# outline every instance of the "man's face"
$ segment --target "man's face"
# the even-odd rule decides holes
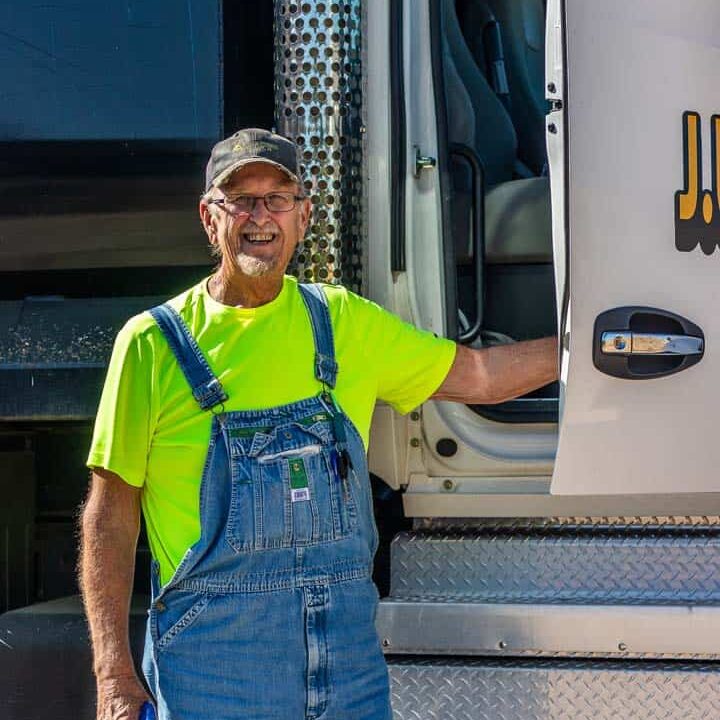
[[[255,277],[280,275],[284,273],[298,243],[304,235],[310,215],[311,202],[307,199],[298,201],[293,210],[282,212],[269,212],[261,199],[255,202],[253,210],[248,214],[235,215],[222,205],[210,204],[204,198],[200,203],[201,218],[211,243],[222,255],[221,270],[227,274],[240,274]],[[235,172],[221,188],[212,192],[214,197],[232,199],[240,195],[262,196],[275,191],[300,195],[298,185],[293,182],[280,170],[265,163],[252,163]]]

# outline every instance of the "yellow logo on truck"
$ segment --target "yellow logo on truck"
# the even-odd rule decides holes
[[[701,189],[703,184],[701,118],[697,112],[684,112],[683,119],[684,164],[684,189],[675,194],[675,231],[676,249],[689,253],[699,245],[705,254],[710,255],[720,243],[720,115],[713,115],[711,119],[711,135],[712,191]]]

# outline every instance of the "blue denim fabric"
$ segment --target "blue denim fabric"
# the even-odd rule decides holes
[[[216,413],[200,491],[201,538],[187,552],[171,580],[160,588],[157,564],[153,564],[152,593],[143,666],[161,720],[391,720],[388,673],[374,626],[378,595],[371,578],[372,560],[378,544],[364,444],[351,422],[335,404],[329,391],[335,384],[336,367],[328,310],[321,291],[300,285],[312,324],[316,350],[315,372],[324,389],[318,396],[262,411]],[[185,371],[202,364],[196,344],[176,338],[170,344]],[[187,332],[187,328],[164,324],[163,332]],[[351,460],[343,474],[343,450]]]
[[[153,308],[149,311],[162,331],[175,356],[184,358],[180,365],[183,372],[191,388],[193,396],[203,410],[211,408],[228,399],[218,379],[214,375],[191,334],[188,330],[177,311],[168,304],[164,304]]]

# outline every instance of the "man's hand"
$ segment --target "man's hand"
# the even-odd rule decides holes
[[[133,675],[127,677],[97,680],[97,720],[138,720],[141,708],[144,702],[151,699],[137,677]]]
[[[556,338],[550,337],[541,339],[488,347],[475,350],[458,344],[455,360],[444,382],[432,397],[438,400],[447,400],[472,404],[497,404],[529,392],[556,380],[558,376],[558,347]]]

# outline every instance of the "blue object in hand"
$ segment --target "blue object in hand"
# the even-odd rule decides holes
[[[141,707],[139,716],[138,720],[156,720],[156,716],[155,712],[154,707],[149,701],[145,701]]]

